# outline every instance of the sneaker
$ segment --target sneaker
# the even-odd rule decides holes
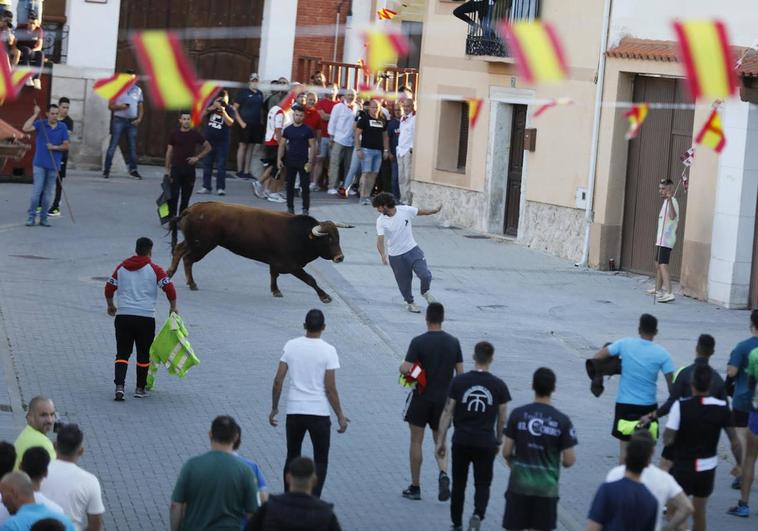
[[[244,172],[246,173],[243,173],[241,178],[245,180],[256,180],[255,176],[248,172]]]
[[[61,212],[59,208],[51,208],[48,213],[49,216],[54,217],[59,217],[61,216]]]
[[[225,196],[226,194],[225,190],[223,189],[217,189],[216,194],[220,196]]]
[[[138,398],[147,398],[148,396],[147,392],[146,392],[145,388],[139,388],[138,386],[135,390],[133,397]]]
[[[253,192],[255,196],[262,199],[266,199],[266,193],[264,188],[262,184],[257,180],[253,180],[252,183]]]
[[[36,209],[37,214],[41,213],[42,208],[40,207],[42,206],[38,206]]]
[[[319,190],[319,186],[316,184],[315,183],[311,183],[309,186],[309,190],[312,192],[320,191]]]
[[[334,188],[331,188],[327,190],[327,194],[332,195],[336,195],[338,194],[338,190]]]
[[[443,502],[450,499],[450,479],[446,473],[440,472],[438,483],[438,489],[439,487],[438,496],[438,500]]]
[[[32,79],[30,78],[26,80],[24,84],[26,85],[24,86],[33,87],[34,85],[34,83]]]
[[[236,177],[241,179],[245,179],[245,173],[237,171],[235,174]]]
[[[266,199],[272,202],[279,203],[285,203],[286,201],[287,200],[278,193],[268,193]]]
[[[734,479],[731,485],[731,489],[736,490],[741,490],[741,477],[740,479],[739,477]]]
[[[356,196],[358,195],[358,191],[352,188],[348,192],[350,196]]]
[[[461,526],[451,525],[449,529],[451,531],[463,531],[463,527]]]
[[[738,517],[747,518],[750,516],[750,510],[748,505],[742,501],[738,501],[737,505],[728,509],[727,514]]]
[[[660,303],[664,303],[671,302],[675,300],[675,296],[671,293],[664,293],[660,295],[659,295],[656,300]]]
[[[30,217],[25,224],[28,227],[34,226],[35,224],[35,219],[34,217]]]
[[[40,219],[39,225],[45,227],[51,227],[51,225],[48,221],[47,219]]]
[[[363,206],[367,206],[371,205],[371,199],[367,198],[364,198],[360,200],[360,204]]]
[[[195,193],[203,195],[207,194],[211,194],[211,190],[207,188],[203,187]]]
[[[436,298],[432,296],[432,294],[428,291],[424,293],[422,293],[422,297],[430,304],[437,302],[438,302]]]
[[[129,172],[129,174],[130,176],[138,180],[142,180],[143,178],[136,169]]]
[[[41,90],[42,86],[41,87],[41,82],[39,78],[37,78],[32,80],[33,82],[33,87],[37,90]]]
[[[288,208],[288,213],[294,215],[295,213],[294,209],[292,209]]]
[[[411,485],[401,493],[403,497],[412,500],[421,500],[420,487],[418,486]]]
[[[411,302],[412,303],[406,303],[406,307],[409,312],[414,313],[421,313],[421,309],[415,304]]]
[[[103,178],[108,179],[110,175],[110,172],[106,170],[107,171],[103,171],[103,175],[102,173]]]
[[[660,291],[655,288],[647,289],[645,293],[648,295],[659,295],[660,293]]]
[[[470,519],[469,522],[468,527],[468,531],[479,531],[481,526],[481,519],[479,515],[475,514],[473,514]]]
[[[116,386],[115,397],[114,401],[124,401],[125,397],[124,386],[122,385],[118,385]]]

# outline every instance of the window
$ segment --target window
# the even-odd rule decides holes
[[[519,20],[533,20],[540,16],[540,0],[483,0],[463,3],[458,9],[462,8],[467,11],[462,16],[468,25],[468,32],[466,44],[466,55],[507,57],[511,55],[497,32],[498,25],[504,21],[513,22]]]
[[[436,167],[441,170],[465,173],[467,161],[469,132],[468,105],[465,101],[444,101],[440,102],[440,114],[438,138]]]
[[[422,35],[423,23],[410,21],[401,21],[401,31],[407,38],[410,43],[410,53],[405,57],[400,58],[397,66],[400,68],[411,68],[418,69],[420,64],[420,60],[422,40]]]

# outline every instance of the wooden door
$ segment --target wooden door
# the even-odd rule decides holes
[[[119,28],[121,33],[140,28],[174,28],[178,30],[190,27],[214,27],[261,26],[264,0],[215,0],[211,1],[185,0],[178,2],[167,0],[132,0],[121,4]],[[185,50],[192,62],[200,79],[228,80],[235,82],[246,82],[250,73],[257,71],[260,45],[260,38],[214,39],[201,38],[182,41]],[[177,113],[153,110],[146,94],[145,119],[139,128],[138,141],[138,153],[141,163],[162,163],[168,134],[176,125]],[[137,69],[136,62],[131,46],[127,40],[119,40],[115,70]],[[229,91],[232,102],[237,89]]]
[[[629,148],[623,220],[621,267],[626,270],[644,274],[655,274],[654,258],[658,216],[662,203],[658,191],[660,180],[668,178],[678,185],[676,197],[680,208],[680,217],[677,233],[677,242],[671,255],[670,270],[673,278],[679,278],[681,267],[687,196],[680,179],[683,168],[679,157],[692,145],[692,134],[694,109],[651,109],[638,137],[629,142]],[[633,100],[637,102],[662,103],[691,103],[686,94],[683,80],[641,76],[636,76]]]
[[[506,235],[517,236],[519,219],[523,163],[524,155],[524,134],[526,122],[527,110],[526,105],[513,105],[513,114],[511,136],[510,156],[508,166],[506,198],[505,222],[504,231]]]

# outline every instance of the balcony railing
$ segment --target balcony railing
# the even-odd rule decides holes
[[[513,22],[519,20],[533,20],[540,16],[540,0],[483,0],[471,3],[472,12],[465,14],[473,23],[468,23],[468,33],[466,43],[466,54],[477,56],[509,57],[510,53],[497,31],[497,27],[504,21]]]

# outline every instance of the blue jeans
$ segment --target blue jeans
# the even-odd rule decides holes
[[[346,190],[350,188],[355,178],[361,171],[362,163],[360,159],[358,158],[357,151],[353,148],[351,161],[349,169],[344,182],[344,187]]]
[[[130,119],[114,116],[111,125],[111,141],[106,154],[105,166],[104,171],[110,172],[111,167],[114,154],[119,144],[122,134],[126,131],[128,146],[128,163],[129,171],[137,171],[137,155],[136,151],[137,135],[137,127],[132,123]]]
[[[399,174],[399,170],[398,163],[396,155],[391,159],[391,193],[395,196],[396,200],[400,200],[399,179],[398,181]]]
[[[33,166],[33,189],[28,212],[28,218],[33,221],[36,217],[36,212],[41,200],[40,221],[46,221],[48,217],[48,213],[51,203],[56,180],[56,171],[53,169],[49,169],[36,166]]]
[[[225,178],[226,172],[225,167],[229,149],[229,139],[220,141],[209,141],[212,148],[210,152],[204,159],[203,187],[212,191],[212,177],[213,169],[216,168],[216,190],[225,190]]]
[[[381,169],[383,151],[379,149],[364,148],[363,150],[362,173],[378,173]]]

